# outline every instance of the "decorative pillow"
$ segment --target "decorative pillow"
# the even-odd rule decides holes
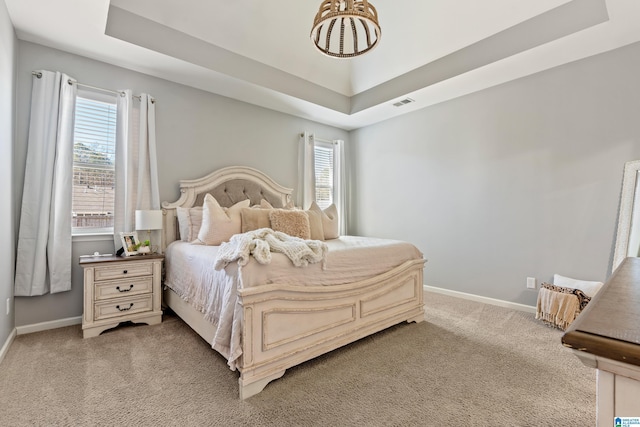
[[[204,244],[216,246],[228,241],[233,235],[241,233],[241,209],[249,207],[250,203],[249,199],[239,202],[229,208],[222,208],[214,197],[209,194],[204,197],[202,225],[198,234],[198,240]]]
[[[265,199],[261,199],[260,208],[265,209],[274,209],[274,207]],[[283,209],[289,209],[287,210],[296,209],[292,201],[290,199],[286,204]]]
[[[304,212],[306,212],[308,216],[310,228],[310,239],[323,241],[325,240],[322,219],[321,213],[317,211],[313,210],[308,210]]]
[[[184,241],[190,242],[196,239],[202,224],[203,208],[199,207],[187,208],[177,207],[177,215],[181,240]]]
[[[271,223],[269,218],[269,214],[274,209],[258,208],[242,208],[241,211],[241,230],[244,234],[244,232],[256,230],[262,228],[271,228]]]
[[[274,207],[265,199],[261,199],[259,207],[262,209],[274,209]]]
[[[587,296],[592,297],[598,292],[603,285],[603,282],[591,281],[587,281],[574,279],[556,274],[554,274],[553,284],[557,286],[578,289],[584,292]]]
[[[309,218],[305,211],[294,210],[274,209],[269,212],[269,217],[272,229],[296,237],[306,240],[310,239],[310,233]]]
[[[309,209],[311,211],[315,211],[319,213],[322,219],[322,224],[324,236],[324,240],[339,238],[339,223],[337,207],[333,204],[328,207],[324,210],[319,207],[315,201],[313,201]]]

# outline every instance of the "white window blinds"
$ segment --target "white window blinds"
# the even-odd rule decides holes
[[[113,231],[113,222],[115,179],[116,96],[106,96],[101,94],[99,98],[86,93],[86,96],[78,96],[76,104],[74,136],[74,163],[72,210],[72,227],[74,233],[101,232],[108,232]]]
[[[316,202],[321,209],[325,209],[333,203],[334,187],[334,152],[333,147],[329,144],[325,144],[317,142],[314,148],[315,188],[316,192],[315,196]]]

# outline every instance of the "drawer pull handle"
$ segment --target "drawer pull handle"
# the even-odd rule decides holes
[[[124,308],[120,308],[120,305],[117,305],[116,307],[119,311],[124,312],[122,311],[127,311],[129,310],[133,307],[134,303],[130,303],[129,307]]]
[[[128,272],[128,270],[123,270],[123,274],[127,274]]]
[[[116,289],[117,290],[122,293],[123,292],[128,292],[132,290],[134,286],[132,283],[128,289],[120,289],[119,285],[118,287],[117,285]]]

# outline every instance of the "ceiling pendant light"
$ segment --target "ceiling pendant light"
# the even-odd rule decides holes
[[[318,12],[315,17],[311,33],[311,39],[319,51],[331,57],[344,58],[354,57],[366,53],[378,45],[381,35],[376,8],[366,0],[324,0],[321,4]]]

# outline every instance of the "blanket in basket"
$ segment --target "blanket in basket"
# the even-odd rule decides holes
[[[549,325],[564,330],[569,326],[587,305],[591,299],[582,290],[552,285],[553,284],[543,283],[538,295],[536,317]]]

